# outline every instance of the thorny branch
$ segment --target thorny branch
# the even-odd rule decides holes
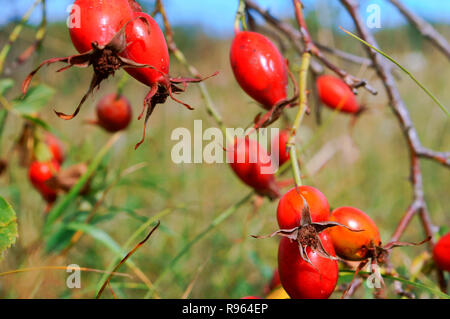
[[[302,54],[305,49],[309,52],[328,68],[335,73],[348,85],[353,89],[356,94],[356,88],[363,87],[372,94],[377,94],[376,90],[370,86],[367,82],[352,75],[340,68],[325,57],[319,48],[312,39],[307,28],[301,27],[298,31],[288,24],[281,21],[272,16],[269,12],[264,10],[251,0],[245,0],[247,7],[257,12],[268,22],[288,37],[293,44],[295,49]],[[350,58],[350,60],[354,60],[352,56],[348,54],[338,54],[342,58]],[[303,39],[306,47],[304,48],[299,44],[299,40]],[[335,52],[337,51],[329,49],[328,52]],[[359,56],[356,60],[360,60]],[[315,71],[318,68],[314,68]]]
[[[391,108],[398,120],[408,145],[411,160],[411,179],[413,190],[413,198],[411,204],[400,221],[391,239],[391,242],[398,240],[404,232],[413,216],[418,214],[427,236],[433,236],[435,231],[435,226],[432,224],[427,206],[424,197],[422,174],[420,166],[420,158],[425,158],[432,159],[445,166],[449,167],[450,161],[449,153],[437,152],[428,149],[422,146],[417,133],[406,106],[403,101],[398,90],[393,76],[385,60],[372,49],[365,47],[375,67],[377,74],[382,81],[388,96]],[[351,16],[362,39],[374,46],[377,47],[377,43],[374,37],[367,29],[358,11],[358,5],[356,1],[352,0],[340,0]],[[442,272],[438,271],[439,282],[442,291],[445,291],[446,287]],[[434,246],[434,241],[430,241],[430,248]]]
[[[448,41],[430,24],[420,17],[415,14],[398,0],[389,0],[406,18],[423,36],[430,40],[432,44],[436,46],[449,60],[450,58],[450,45]]]
[[[387,92],[391,108],[398,120],[406,139],[411,158],[411,181],[413,189],[413,200],[398,225],[392,237],[390,242],[398,241],[414,216],[418,214],[427,236],[433,236],[436,228],[432,223],[424,197],[422,174],[420,166],[420,159],[422,158],[434,160],[444,166],[450,167],[450,152],[440,152],[429,149],[422,145],[408,111],[398,91],[392,71],[392,66],[374,51],[366,46],[370,59],[363,58],[316,43],[311,38],[302,17],[297,14],[297,18],[302,26],[299,32],[289,24],[279,20],[260,7],[252,0],[245,0],[247,7],[262,16],[265,20],[288,38],[296,50],[302,55],[307,50],[327,67],[339,75],[349,85],[355,88],[355,84],[363,84],[361,80],[355,78],[331,63],[323,56],[320,50],[331,53],[345,60],[357,63],[362,63],[375,69]],[[353,19],[362,39],[376,47],[377,43],[374,38],[367,30],[361,17],[357,11],[358,7],[357,2],[353,0],[341,0],[342,4],[347,8]],[[416,22],[409,21],[434,43],[447,43],[438,40],[441,36],[436,36],[437,32],[430,31],[425,22],[411,14],[407,11],[401,10],[403,14],[411,16]],[[441,290],[445,291],[446,285],[442,272],[438,270],[438,278]],[[434,241],[430,241],[430,248],[434,246]],[[395,0],[389,0],[395,4],[399,2]],[[315,71],[314,64],[311,71]],[[428,29],[426,33],[422,32]]]

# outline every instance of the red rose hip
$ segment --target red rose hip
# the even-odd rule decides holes
[[[329,204],[325,196],[316,188],[309,186],[301,186],[297,188],[293,188],[282,196],[279,202],[277,210],[277,219],[280,229],[290,229],[299,226],[301,221],[301,215],[303,207],[303,197],[309,207],[312,222],[322,222],[327,220],[330,216],[330,211]]]
[[[29,168],[29,178],[34,187],[37,189],[45,200],[50,203],[55,201],[57,196],[56,191],[47,186],[45,183],[51,178],[58,172],[60,168],[58,162],[53,160],[46,162],[40,162],[36,161],[31,164]]]
[[[73,44],[79,53],[85,53],[92,49],[92,43],[96,42],[99,46],[108,44],[114,36],[126,23],[132,19],[133,15],[133,11],[128,0],[76,0],[72,9],[71,15],[73,18],[73,24],[69,29],[70,36]]]
[[[128,100],[124,97],[114,93],[105,96],[101,99],[97,105],[96,111],[98,120],[97,119],[97,124],[109,132],[116,132],[127,128],[131,120],[132,116],[132,109],[130,104]]]
[[[378,229],[376,225],[370,217],[359,209],[351,207],[341,207],[335,209],[331,215],[330,221],[337,222],[350,228],[355,231],[349,230],[343,227],[338,226],[328,229],[337,255],[342,258],[355,261],[360,261],[368,258],[370,253],[369,248],[377,247],[381,245],[381,241]]]
[[[271,158],[267,153],[266,149],[255,140],[246,137],[236,139],[234,144],[227,153],[228,161],[235,174],[246,184],[254,189],[259,195],[267,196],[272,199],[279,197],[279,190],[275,180],[274,171],[272,167]]]
[[[273,138],[272,143],[275,143],[275,147],[271,149],[279,150],[278,151],[278,156],[279,166],[283,165],[283,164],[289,160],[290,156],[288,151],[287,150],[287,144],[289,140],[290,134],[288,130],[282,130],[278,135]],[[273,155],[272,153],[272,157],[273,159]]]
[[[437,267],[444,271],[450,272],[450,233],[447,233],[447,234],[441,237],[434,247],[433,252],[433,258]]]
[[[317,78],[316,83],[317,88],[320,99],[325,105],[332,109],[337,109],[342,112],[347,113],[356,114],[360,112],[361,108],[358,103],[355,96],[350,88],[340,79],[336,77],[328,75],[322,75]]]
[[[333,292],[336,286],[338,278],[338,266],[336,260],[332,260],[321,256],[309,247],[305,248],[312,265],[300,257],[298,244],[283,236],[279,244],[278,255],[278,266],[281,284],[292,299],[328,299]],[[322,232],[319,236],[324,248],[331,256],[335,256],[333,246],[327,232]]]
[[[287,98],[288,72],[286,62],[276,46],[265,36],[255,32],[243,31],[237,33],[232,43],[230,54],[230,60],[233,72],[237,81],[243,90],[265,108],[270,109],[278,103]]]

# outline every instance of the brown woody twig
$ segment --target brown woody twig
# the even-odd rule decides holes
[[[309,52],[328,68],[335,73],[348,85],[356,92],[356,88],[363,87],[372,94],[377,94],[376,90],[368,84],[365,80],[357,78],[334,64],[324,56],[319,48],[312,39],[307,28],[302,28],[298,31],[288,24],[281,21],[272,16],[269,12],[264,10],[251,0],[245,0],[246,6],[251,9],[257,12],[269,23],[288,37],[294,46],[294,47],[301,55],[305,49]],[[307,48],[302,47],[299,42],[302,38]],[[346,53],[345,57],[348,58],[350,55]],[[337,52],[330,49],[328,52]],[[303,17],[297,17],[297,21],[299,18],[303,19]]]
[[[390,102],[390,106],[394,114],[397,118],[404,134],[409,149],[411,165],[411,181],[413,189],[413,197],[412,202],[399,223],[391,239],[391,242],[396,241],[402,236],[410,221],[418,213],[424,229],[427,236],[433,236],[435,232],[435,226],[432,224],[424,196],[422,176],[420,165],[420,158],[426,158],[431,159],[446,166],[450,166],[450,162],[449,153],[440,152],[436,152],[423,147],[419,139],[417,132],[411,119],[407,108],[402,99],[398,90],[393,76],[384,58],[368,47],[365,47],[375,67],[376,71],[384,86]],[[353,0],[340,0],[351,16],[359,33],[361,38],[373,46],[377,47],[377,43],[374,37],[367,29],[358,11],[358,3]],[[446,284],[442,272],[438,270],[438,277],[442,292],[446,290]],[[429,244],[432,250],[434,242],[431,240]]]
[[[434,45],[450,60],[450,44],[434,27],[419,16],[418,16],[398,0],[389,0],[405,17],[416,29]]]
[[[157,223],[143,240],[140,242],[129,252],[127,254],[114,269],[113,272],[117,272],[118,269],[143,245],[144,245],[154,232],[160,225],[160,221],[157,222]],[[97,294],[96,299],[100,298],[104,290],[109,283],[112,277],[111,273],[107,278]]]

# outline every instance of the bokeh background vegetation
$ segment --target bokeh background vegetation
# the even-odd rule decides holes
[[[134,145],[141,137],[143,122],[134,120],[103,161],[93,181],[94,192],[91,197],[77,198],[64,213],[68,220],[83,219],[106,186],[124,169],[143,162],[148,165],[138,171],[125,177],[108,193],[104,205],[98,210],[94,225],[98,232],[109,236],[95,238],[87,233],[67,254],[61,254],[57,244],[50,253],[45,251],[49,241],[42,236],[45,204],[28,180],[26,169],[18,166],[16,154],[9,159],[9,169],[0,178],[0,194],[10,202],[18,214],[19,237],[15,246],[9,250],[0,264],[0,271],[36,266],[77,264],[84,267],[106,269],[118,255],[111,249],[111,239],[121,247],[147,219],[168,208],[171,212],[161,218],[162,225],[154,236],[132,258],[136,266],[152,281],[156,280],[183,246],[209,225],[213,219],[241,198],[249,189],[238,180],[226,164],[174,164],[169,154],[175,142],[170,139],[172,130],[178,127],[193,129],[193,120],[202,119],[204,128],[216,125],[207,115],[198,88],[193,84],[181,98],[196,108],[190,111],[171,101],[158,106],[150,120],[147,138],[144,144],[135,152]],[[372,70],[329,57],[343,68],[370,80],[379,90],[380,94],[374,98],[361,89],[358,98],[368,109],[351,128],[349,117],[322,108],[322,126],[317,125],[314,111],[307,117],[299,134],[298,143],[302,146],[301,161],[306,164],[321,151],[338,147],[338,152],[313,176],[307,176],[305,183],[319,188],[327,197],[332,208],[350,204],[367,212],[378,223],[383,241],[389,239],[411,199],[407,147],[396,119],[389,108],[383,89]],[[238,298],[248,295],[261,296],[277,262],[277,239],[255,240],[248,235],[269,233],[277,228],[275,215],[277,203],[264,200],[263,206],[255,213],[250,201],[200,241],[163,277],[156,292],[163,298],[180,298],[194,280],[190,298]],[[91,70],[73,69],[57,75],[55,66],[43,69],[34,82],[44,83],[56,90],[54,97],[39,117],[50,125],[64,142],[68,154],[65,166],[90,161],[110,136],[99,128],[84,124],[83,120],[94,117],[94,106],[103,95],[113,92],[124,72],[120,71],[105,83],[87,102],[79,116],[71,121],[59,120],[53,112],[53,108],[67,112],[72,111],[87,88]],[[175,40],[190,62],[205,76],[219,70],[219,75],[207,81],[207,86],[228,127],[246,127],[261,109],[240,89],[232,74],[228,57],[231,38],[215,38],[194,27],[186,26],[175,28]],[[448,60],[408,25],[393,29],[381,29],[376,35],[380,47],[412,71],[446,105],[450,98],[447,81],[450,75]],[[67,275],[64,271],[38,271],[0,277],[0,298],[90,298],[95,296],[102,276],[94,273],[82,273],[82,289],[67,289],[65,282]],[[437,150],[450,150],[449,119],[407,76],[397,71],[398,85],[424,145]],[[20,84],[30,70],[45,58],[70,55],[75,52],[64,23],[51,23],[42,49],[25,64],[11,69],[12,61],[33,41],[34,33],[32,26],[26,27],[9,56],[3,76],[13,78],[16,84],[6,97],[12,98],[20,94]],[[450,171],[435,163],[422,160],[425,194],[434,224],[449,227],[450,185]],[[316,12],[312,10],[307,17],[313,37],[328,45],[357,54],[365,55],[359,43],[345,35],[331,22],[332,28],[324,28],[319,25]],[[114,278],[112,286],[119,297],[140,298],[148,292],[146,286],[135,276],[133,280]],[[393,253],[393,263],[408,278],[415,257],[427,248],[400,248]],[[131,78],[124,87],[124,95],[132,102],[135,118],[140,111],[147,88]],[[9,116],[2,138],[2,158],[19,135],[23,124],[22,118]],[[403,239],[413,241],[421,240],[425,237],[418,220],[414,219]],[[0,29],[0,47],[4,45],[16,21]],[[284,40],[287,55],[294,70],[298,67],[299,59]],[[171,75],[188,75],[186,70],[171,58]],[[450,25],[442,24],[436,27],[450,40]],[[314,110],[318,102],[311,96],[310,107]],[[293,118],[296,110],[287,110],[288,118]],[[124,266],[120,270],[135,275],[133,271]],[[371,296],[363,289],[356,296]],[[289,170],[281,179],[291,178]],[[62,237],[54,239],[59,244],[64,242]],[[274,125],[283,126],[283,120]]]

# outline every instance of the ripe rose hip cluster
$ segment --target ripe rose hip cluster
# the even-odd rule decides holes
[[[283,195],[279,201],[277,212],[277,219],[280,230],[269,236],[281,235],[278,251],[278,265],[279,279],[284,289],[291,298],[310,298],[321,299],[330,297],[335,289],[338,278],[338,259],[360,262],[354,276],[370,262],[374,273],[382,284],[382,278],[375,265],[383,264],[386,260],[389,250],[395,247],[421,244],[429,239],[417,244],[392,242],[382,247],[378,228],[371,218],[362,211],[353,207],[338,207],[331,212],[327,199],[319,190],[309,186],[302,186],[292,189]],[[243,90],[268,112],[255,120],[255,128],[266,126],[276,120],[286,107],[294,106],[297,96],[287,99],[287,92],[289,73],[287,63],[275,45],[263,35],[254,32],[238,31],[231,46],[230,55],[231,66],[237,81]],[[233,152],[228,153],[235,159],[231,165],[232,169],[243,182],[254,189],[256,193],[274,199],[280,197],[280,190],[275,180],[274,174],[263,174],[262,167],[271,165],[271,158],[265,149],[255,141],[247,139],[235,140]],[[364,110],[358,103],[351,89],[341,80],[328,74],[317,77],[316,86],[320,100],[329,108],[356,116]],[[290,131],[284,130],[272,141],[278,143],[278,156],[281,164],[289,160],[288,145]],[[448,266],[448,258],[450,252],[440,253],[444,244],[438,244],[435,249],[435,259],[438,266],[444,269]],[[257,162],[248,161],[252,154],[257,154]],[[245,158],[245,162],[236,162],[237,155]]]
[[[327,198],[316,188],[309,186],[300,186],[292,188],[283,195],[280,182],[276,181],[275,170],[271,169],[275,155],[279,160],[280,166],[290,160],[289,151],[290,130],[284,129],[271,142],[276,144],[277,154],[269,154],[262,145],[247,136],[236,138],[227,150],[231,168],[240,180],[261,196],[265,196],[272,200],[279,199],[276,216],[279,229],[269,236],[253,236],[259,238],[281,236],[278,249],[278,267],[265,294],[279,297],[328,299],[335,290],[339,275],[338,261],[342,260],[359,262],[354,276],[370,262],[373,273],[383,282],[382,277],[375,266],[385,263],[389,252],[393,247],[423,244],[391,242],[383,246],[377,225],[366,213],[354,207],[340,207],[331,211]],[[94,73],[88,90],[72,115],[56,112],[60,118],[68,120],[76,116],[88,96],[106,79],[122,68],[138,81],[150,87],[138,119],[145,117],[143,138],[136,147],[144,141],[146,124],[156,105],[164,103],[168,97],[190,109],[189,105],[177,99],[174,95],[184,91],[188,83],[203,81],[199,78],[172,78],[169,74],[169,50],[163,33],[153,18],[144,12],[135,0],[77,0],[73,3],[80,8],[80,28],[70,28],[71,41],[79,54],[68,57],[45,60],[23,83],[23,91],[26,92],[35,73],[43,66],[58,62],[68,64],[59,71],[74,67],[92,66]],[[261,105],[265,113],[255,118],[253,129],[269,126],[277,120],[287,108],[296,107],[299,95],[295,81],[290,73],[288,63],[275,44],[263,35],[255,32],[237,30],[230,51],[230,63],[237,82],[248,95]],[[331,109],[356,116],[364,110],[358,102],[349,86],[340,79],[329,75],[320,75],[315,83],[320,101]],[[53,157],[48,161],[31,163],[29,172],[30,180],[48,203],[54,203],[58,192],[46,183],[58,173],[64,158],[64,152],[59,141],[53,135],[47,135],[45,141]],[[132,109],[127,99],[117,93],[104,96],[97,105],[97,118],[88,122],[98,125],[110,133],[125,129],[131,121]],[[434,263],[442,270],[450,271],[450,234],[446,234],[433,249]],[[290,78],[293,83],[294,91],[291,97],[287,96]]]
[[[255,120],[255,128],[266,126],[276,120],[285,108],[294,106],[298,97],[296,93],[292,98],[288,98],[287,92],[289,79],[289,73],[288,64],[274,43],[263,35],[255,32],[237,30],[230,49],[230,62],[235,77],[242,89],[268,112]],[[257,142],[246,137],[241,139],[236,139],[234,145],[230,145],[227,156],[232,160],[231,167],[238,177],[246,184],[251,187],[259,194],[273,199],[279,197],[280,192],[273,173],[263,173],[262,167],[270,167],[273,161],[265,148]],[[330,108],[346,113],[357,115],[363,110],[358,103],[351,89],[341,80],[335,77],[327,75],[318,76],[316,84],[321,101]],[[290,135],[289,130],[284,129],[271,141],[278,146],[278,157],[280,166],[289,160],[288,143]],[[236,161],[237,158],[242,158],[246,161]],[[256,160],[251,160],[252,155]]]
[[[122,68],[138,81],[148,86],[150,89],[144,100],[143,107],[138,119],[145,117],[144,130],[142,140],[135,146],[137,147],[145,140],[145,125],[157,104],[163,104],[169,96],[175,101],[183,105],[188,109],[192,109],[189,105],[177,99],[174,95],[184,91],[188,83],[199,82],[203,80],[199,78],[172,78],[169,74],[169,54],[167,44],[163,33],[153,18],[142,10],[139,4],[133,0],[77,0],[73,3],[79,10],[78,23],[74,26],[69,28],[70,35],[73,45],[80,54],[61,58],[52,58],[41,63],[25,80],[22,87],[24,94],[28,89],[32,78],[43,66],[59,62],[68,64],[57,72],[66,70],[74,66],[84,68],[92,65],[94,73],[87,92],[82,98],[73,114],[65,114],[61,112],[55,111],[60,118],[69,120],[76,116],[88,96],[106,79]],[[124,126],[132,112],[127,108],[115,115],[118,119],[112,119],[114,114],[104,114],[109,113],[121,104],[112,104],[109,108],[99,106],[98,110],[99,120],[98,124],[109,131],[115,131]]]
[[[280,281],[284,289],[291,298],[300,299],[322,299],[329,298],[336,288],[339,273],[338,260],[356,261],[361,262],[356,270],[355,275],[370,261],[372,265],[371,270],[381,283],[384,284],[380,273],[374,265],[385,263],[388,251],[395,247],[404,246],[419,245],[430,239],[429,238],[417,244],[394,242],[382,246],[378,228],[372,219],[362,211],[353,207],[339,207],[330,212],[330,208],[327,198],[316,188],[309,186],[302,186],[292,188],[280,198],[277,210],[277,220],[280,229],[269,236],[252,236],[256,238],[272,237],[278,235],[282,237],[279,244],[278,253],[278,268]]]

